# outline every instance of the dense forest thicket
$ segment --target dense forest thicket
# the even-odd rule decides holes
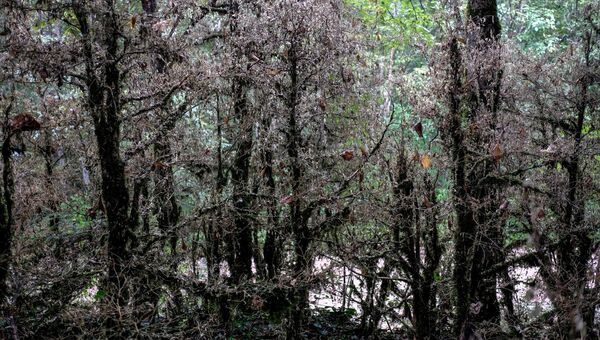
[[[59,0],[0,0],[0,339],[109,338],[236,338],[540,339],[600,339],[600,1],[594,0]]]

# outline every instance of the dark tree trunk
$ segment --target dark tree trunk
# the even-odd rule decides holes
[[[224,236],[224,232],[221,222],[223,218],[223,210],[217,209],[211,219],[205,223],[206,227],[204,231],[206,239],[205,255],[207,260],[207,280],[210,285],[215,285],[219,281],[220,275],[220,267],[223,257],[221,246]],[[217,130],[217,162],[214,192],[215,201],[219,201],[223,194],[223,190],[227,181],[224,171],[222,149],[222,126],[223,122],[219,105],[219,100],[217,97],[217,108],[216,112]],[[211,308],[215,310],[221,324],[227,329],[231,326],[231,314],[229,306],[229,302],[226,295],[218,293],[206,295],[207,303]]]
[[[166,123],[159,132],[156,142],[154,144],[155,170],[155,180],[154,180],[156,196],[158,204],[157,211],[157,218],[159,227],[163,233],[165,240],[164,244],[169,242],[172,256],[175,257],[178,238],[175,228],[179,220],[180,214],[180,210],[175,193],[175,188],[172,163],[173,159],[170,142],[168,138],[169,131],[173,129],[175,125],[175,119],[168,119]],[[154,16],[157,10],[157,5],[156,0],[144,0],[142,8],[147,15],[144,24],[143,37],[150,42],[153,40],[152,33],[152,26],[156,20]],[[164,55],[158,55],[154,60],[154,68],[158,73],[162,73],[166,71],[165,60],[168,57]],[[160,50],[158,54],[163,54]]]
[[[435,280],[435,274],[438,269],[442,253],[442,249],[439,240],[437,225],[438,225],[436,193],[433,182],[432,184],[427,176],[425,179],[425,187],[427,198],[431,205],[431,209],[430,214],[426,222],[423,234],[422,250],[418,249],[416,256],[419,257],[422,251],[425,255],[424,262],[421,275],[419,281],[420,285],[417,289],[417,294],[413,293],[413,305],[422,305],[420,314],[415,313],[415,331],[417,339],[434,339],[438,337],[437,324],[437,315]],[[419,233],[415,232],[417,238]]]
[[[53,180],[53,173],[55,164],[54,157],[55,152],[52,145],[52,132],[49,128],[43,131],[44,141],[44,146],[42,150],[42,155],[44,159],[46,174],[46,188],[49,198],[48,207],[51,213],[48,226],[50,231],[56,235],[59,234],[58,226],[59,218],[57,214],[59,203],[55,195],[55,190]],[[58,236],[54,242],[53,251],[55,256],[60,259],[62,255],[62,238]]]
[[[95,129],[100,155],[102,175],[102,192],[103,202],[106,209],[109,233],[108,244],[109,256],[111,260],[111,267],[109,271],[109,280],[115,292],[123,292],[127,262],[130,256],[128,246],[128,241],[132,235],[131,227],[128,216],[129,197],[126,185],[124,170],[124,166],[119,153],[119,125],[117,121],[116,113],[102,113],[96,112],[96,115],[105,116],[95,120]],[[126,304],[125,296],[119,296],[119,304]],[[113,120],[113,122],[106,121]]]
[[[222,258],[221,250],[222,230],[220,222],[222,219],[222,211],[218,208],[213,218],[205,223],[206,227],[205,233],[206,237],[206,246],[205,253],[207,261],[208,277],[209,282],[216,282],[220,274],[220,266]],[[222,156],[222,119],[219,106],[217,104],[217,115],[216,119],[217,133],[217,163],[215,180],[214,195],[217,201],[221,198],[223,189],[226,183],[226,178],[224,174],[224,170]],[[220,101],[217,98],[217,103]]]
[[[450,59],[449,128],[447,134],[451,149],[454,185],[453,190],[454,209],[456,216],[456,229],[454,237],[454,266],[453,279],[455,287],[455,307],[456,311],[455,332],[460,336],[473,328],[471,323],[488,322],[498,325],[500,321],[500,310],[496,292],[496,274],[489,277],[483,276],[483,271],[498,262],[500,257],[498,246],[502,244],[502,229],[494,215],[498,205],[498,190],[480,182],[493,171],[495,166],[492,160],[474,163],[471,159],[465,140],[465,132],[462,127],[464,117],[461,106],[461,93],[463,85],[461,79],[462,57],[455,37],[450,44]],[[484,112],[491,114],[489,125],[485,126],[486,131],[471,137],[476,145],[488,145],[491,141],[485,136],[485,132],[495,131],[502,71],[491,67],[475,75],[479,90],[467,93],[469,122],[474,122]],[[470,34],[469,53],[478,54],[491,54],[500,33],[500,27],[495,0],[469,0],[467,12],[468,18],[475,26],[478,35]],[[476,307],[471,310],[471,304]]]
[[[273,171],[273,154],[270,148],[267,144],[263,153],[264,175],[266,179],[266,184],[270,198],[268,202],[269,220],[269,224],[263,250],[267,273],[267,278],[272,280],[279,275],[282,258],[282,242],[279,227],[279,214],[277,210],[276,187]],[[264,122],[266,127],[270,126],[270,122]]]
[[[491,40],[495,41],[499,37],[501,29],[500,22],[497,13],[497,5],[496,0],[468,0],[467,15],[471,21],[475,24],[479,31],[479,40]]]
[[[120,85],[120,72],[118,66],[118,46],[119,28],[113,2],[107,0],[106,5],[107,14],[102,17],[103,31],[92,34],[89,29],[88,20],[88,14],[82,5],[74,5],[73,8],[78,20],[82,37],[86,71],[88,104],[93,117],[94,127],[100,161],[102,184],[102,193],[103,203],[106,210],[109,233],[108,237],[109,273],[110,296],[116,300],[119,305],[125,305],[127,301],[126,277],[127,265],[130,258],[129,243],[133,238],[132,226],[128,217],[129,205],[129,195],[126,183],[124,165],[120,153],[120,128],[119,107],[121,90]],[[92,39],[97,38],[108,59],[104,61],[100,78],[96,73]]]
[[[171,255],[171,270],[176,272],[178,264],[177,257],[177,249],[178,237],[176,228],[180,217],[181,211],[175,193],[175,183],[173,173],[173,157],[168,134],[175,126],[176,120],[168,118],[166,122],[158,133],[158,136],[153,146],[154,150],[154,166],[155,164],[154,184],[156,200],[157,221],[163,237],[162,246],[169,244]],[[142,5],[144,11],[147,15],[144,19],[143,36],[148,44],[149,50],[155,38],[152,27],[156,20],[157,4],[156,0],[143,0]],[[161,73],[167,72],[165,60],[169,57],[164,54],[163,50],[159,50],[157,55],[154,59],[153,66],[156,72]],[[172,290],[173,300],[173,308],[177,314],[182,302],[181,291],[178,289]],[[159,295],[156,292],[152,302],[155,307],[158,303]],[[158,292],[158,287],[153,289]],[[184,104],[181,108],[185,108]]]
[[[500,259],[499,245],[503,244],[501,226],[495,212],[500,204],[497,193],[498,189],[488,185],[478,183],[480,179],[485,178],[494,171],[495,166],[491,160],[485,160],[477,173],[467,185],[472,188],[472,195],[479,204],[476,221],[480,229],[477,233],[477,242],[473,257],[479,260],[473,262],[473,269],[471,275],[471,299],[481,307],[474,317],[475,322],[490,322],[494,324],[500,324],[500,310],[497,295],[496,274],[487,277],[481,276],[484,270],[496,264]],[[478,39],[474,41],[475,53],[483,53],[489,55],[490,59],[494,57],[492,49],[498,40],[501,28],[497,12],[496,0],[469,0],[467,13],[470,21],[474,23],[479,31]],[[474,99],[471,109],[471,118],[477,117],[483,109],[491,114],[491,118],[488,128],[493,132],[496,128],[496,118],[499,102],[499,95],[502,70],[491,68],[477,75],[479,92],[470,96]],[[476,144],[481,145],[489,145],[490,139],[483,136],[475,136]]]
[[[234,282],[238,283],[243,278],[250,278],[252,274],[251,268],[253,253],[253,248],[252,228],[249,217],[251,204],[251,195],[249,187],[250,161],[252,153],[253,141],[253,123],[252,118],[247,109],[246,86],[245,81],[238,79],[233,87],[234,99],[234,114],[238,122],[239,133],[237,137],[234,160],[231,171],[231,177],[233,186],[234,228],[232,235],[232,247],[234,251],[233,256],[232,277]]]
[[[297,111],[299,85],[298,74],[297,41],[293,40],[288,53],[288,74],[290,78],[290,85],[286,103],[288,111],[287,142],[287,153],[289,158],[290,166],[292,193],[292,200],[290,204],[290,217],[291,229],[294,239],[294,250],[295,262],[292,276],[298,280],[299,286],[295,287],[292,294],[293,308],[291,312],[291,324],[288,330],[288,337],[297,338],[305,321],[308,308],[308,288],[303,285],[303,278],[312,261],[309,253],[310,239],[310,232],[308,228],[308,222],[311,211],[302,210],[302,201],[300,197],[300,189],[303,177],[302,168],[299,157],[300,137],[299,128],[297,124]]]
[[[179,222],[180,210],[175,193],[175,187],[172,164],[173,160],[170,143],[165,136],[154,142],[154,148],[155,162],[162,165],[156,167],[155,176],[155,190],[157,202],[159,202],[157,220],[159,226],[163,233],[164,240],[169,242],[172,256],[175,257],[178,238],[175,228]]]
[[[454,236],[454,265],[453,276],[455,295],[454,300],[456,316],[455,325],[455,333],[460,334],[468,320],[470,300],[470,255],[475,229],[474,213],[470,209],[465,180],[465,171],[466,163],[464,138],[461,126],[460,95],[462,84],[460,79],[461,65],[461,55],[456,38],[451,39],[449,49],[450,73],[450,89],[448,97],[449,113],[449,126],[447,134],[450,144],[453,172],[453,201],[456,218],[456,228]]]
[[[432,308],[435,304],[435,292],[433,287],[435,271],[438,267],[441,254],[441,250],[438,241],[436,216],[433,212],[425,226],[425,230],[421,230],[421,223],[419,215],[419,209],[414,190],[414,184],[409,173],[405,154],[403,149],[398,158],[396,184],[394,190],[396,205],[394,214],[393,239],[396,250],[400,256],[398,260],[400,267],[410,279],[410,287],[412,296],[411,305],[413,309],[412,317],[415,339],[429,339],[436,336],[436,323],[434,311]],[[426,179],[426,198],[430,205],[427,209],[435,209],[435,191]],[[423,253],[425,255],[423,261],[421,258]]]
[[[11,132],[5,129],[5,137],[1,147],[3,167],[2,178],[3,179],[2,194],[0,205],[0,307],[4,304],[8,289],[7,281],[11,259],[11,247],[13,235],[12,227],[13,225],[13,218],[12,214],[13,204],[14,182],[11,156],[10,135]]]

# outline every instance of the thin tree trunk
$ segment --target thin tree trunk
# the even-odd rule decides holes
[[[296,54],[297,42],[293,40],[288,53],[289,66],[288,71],[291,81],[286,105],[288,110],[287,153],[290,160],[290,165],[292,192],[292,200],[290,207],[291,230],[294,237],[294,247],[295,263],[292,275],[297,279],[301,286],[294,288],[292,301],[294,301],[291,318],[291,324],[288,330],[288,337],[294,338],[298,337],[305,320],[308,307],[308,289],[302,285],[307,270],[311,262],[311,257],[309,253],[310,237],[310,233],[308,227],[309,212],[304,212],[301,206],[300,192],[300,188],[303,175],[299,157],[300,139],[299,129],[297,125],[296,109],[298,98],[299,85],[298,76],[298,62]]]
[[[470,292],[470,254],[473,242],[475,223],[473,213],[469,207],[465,179],[465,150],[463,133],[461,126],[460,100],[459,98],[462,85],[460,78],[461,67],[461,56],[456,38],[452,38],[449,45],[450,73],[450,89],[448,98],[450,121],[448,132],[448,138],[450,139],[453,177],[453,201],[456,218],[456,230],[454,236],[454,261],[453,278],[455,295],[454,300],[456,314],[455,327],[455,334],[460,335],[469,318]]]
[[[277,200],[275,196],[276,190],[276,186],[273,171],[273,154],[269,145],[265,145],[265,149],[263,152],[263,157],[264,175],[266,178],[266,184],[269,196],[268,202],[269,220],[269,224],[263,250],[268,279],[272,280],[280,273],[280,269],[282,258],[282,252],[281,237],[279,229],[279,214],[277,210]],[[265,127],[269,126],[271,122],[264,122]]]
[[[173,170],[172,164],[173,160],[170,143],[164,136],[154,143],[154,151],[155,161],[161,166],[157,166],[155,172],[155,187],[156,199],[158,203],[158,214],[157,218],[158,224],[163,233],[164,240],[169,242],[172,258],[174,259],[176,255],[178,237],[175,228],[179,222],[180,210],[175,193]]]
[[[2,192],[2,200],[0,203],[0,306],[4,304],[8,289],[7,281],[11,259],[11,247],[13,235],[13,218],[12,214],[13,204],[14,182],[11,155],[10,138],[11,140],[10,131],[5,131],[5,137],[2,146],[2,156],[3,168],[2,177],[3,181]]]

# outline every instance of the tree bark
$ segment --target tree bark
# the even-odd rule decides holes
[[[418,205],[415,195],[415,185],[409,173],[405,153],[401,149],[397,165],[397,174],[394,195],[396,202],[394,214],[394,222],[392,230],[394,244],[399,258],[395,259],[400,265],[400,269],[410,278],[411,304],[413,309],[412,318],[415,339],[430,339],[436,336],[436,325],[435,314],[432,308],[435,304],[436,297],[433,285],[435,272],[439,264],[441,252],[438,240],[435,214],[433,210],[425,226],[425,230],[421,230],[421,224]],[[435,192],[428,180],[425,180],[426,200],[433,206],[429,209],[434,209],[436,201]]]
[[[455,37],[450,44],[450,76],[451,88],[449,96],[450,122],[448,135],[451,142],[451,149],[454,181],[453,196],[457,224],[454,239],[454,274],[456,319],[455,328],[456,335],[463,336],[472,329],[472,323],[489,322],[496,325],[500,325],[500,310],[496,292],[496,274],[489,277],[483,275],[484,270],[496,264],[500,257],[498,247],[503,244],[501,226],[495,218],[495,211],[499,205],[497,189],[481,184],[480,180],[493,171],[495,166],[492,160],[477,162],[471,159],[463,131],[460,92],[463,86],[460,77],[462,57]],[[467,6],[467,15],[470,22],[474,24],[476,32],[469,35],[469,56],[478,54],[491,55],[500,33],[500,28],[496,0],[469,0]],[[477,81],[478,91],[470,90],[466,97],[468,101],[468,123],[474,123],[483,112],[490,114],[490,123],[484,127],[488,132],[496,129],[496,116],[499,104],[500,83],[502,71],[492,67],[474,75]],[[480,132],[471,137],[477,145],[487,145],[491,142],[485,133]]]
[[[299,157],[300,137],[299,129],[297,125],[297,107],[299,86],[298,75],[297,41],[292,39],[288,54],[288,74],[290,78],[290,85],[286,103],[288,111],[287,142],[287,152],[290,162],[290,166],[292,193],[293,200],[290,204],[290,217],[291,229],[294,239],[294,252],[295,262],[292,276],[299,282],[299,286],[294,287],[292,295],[291,325],[288,329],[288,337],[294,338],[298,337],[305,320],[308,307],[308,288],[304,286],[303,279],[312,260],[309,253],[310,237],[308,226],[309,212],[303,210],[300,190],[303,176],[302,168]]]
[[[231,176],[233,187],[234,225],[234,229],[232,235],[232,247],[234,251],[234,260],[232,268],[232,277],[234,282],[238,283],[244,278],[248,279],[252,276],[251,265],[252,265],[253,249],[252,226],[250,222],[249,213],[251,198],[249,186],[250,164],[250,159],[252,154],[253,140],[253,123],[246,104],[246,84],[242,79],[238,79],[233,87],[234,99],[234,114],[238,122],[238,126],[239,132],[237,136],[235,156],[231,171]]]
[[[282,257],[282,244],[279,228],[279,214],[277,210],[276,185],[273,170],[273,153],[269,145],[265,145],[262,157],[263,158],[264,174],[266,181],[267,190],[270,197],[268,201],[269,220],[269,224],[264,245],[263,250],[267,273],[267,278],[271,280],[275,278],[280,273]],[[265,120],[263,123],[266,129],[270,126],[270,120]]]
[[[455,325],[455,334],[460,335],[469,317],[470,293],[470,252],[472,247],[475,228],[474,213],[470,210],[465,180],[465,169],[466,165],[464,139],[461,123],[460,101],[459,96],[462,85],[460,77],[462,57],[458,47],[458,42],[456,38],[452,38],[449,45],[450,77],[450,90],[448,95],[449,115],[450,124],[448,130],[448,137],[450,141],[453,172],[453,201],[456,218],[456,229],[454,235],[454,261],[453,278],[455,294],[454,300],[456,316]]]
[[[89,29],[88,14],[82,4],[74,4],[73,8],[79,23],[83,44],[86,72],[87,98],[89,108],[92,114],[100,161],[102,184],[102,195],[104,206],[106,210],[109,234],[108,238],[109,270],[109,286],[110,296],[120,305],[125,305],[127,301],[126,283],[127,279],[127,264],[130,258],[129,241],[134,239],[132,226],[128,217],[129,205],[129,195],[127,187],[124,166],[120,153],[120,128],[119,107],[121,90],[120,85],[120,73],[118,65],[118,49],[119,25],[113,1],[106,0],[106,13],[102,18],[103,31],[92,34]],[[100,78],[96,73],[96,62],[94,58],[93,43],[94,38],[98,39],[97,43],[106,53],[107,59],[103,62]]]
[[[14,181],[11,155],[10,138],[11,140],[10,132],[5,128],[5,137],[1,147],[3,167],[2,176],[3,182],[0,206],[0,306],[4,304],[7,293],[7,280],[9,272],[9,268],[11,263],[11,247],[13,235],[13,217],[12,213],[13,205]]]

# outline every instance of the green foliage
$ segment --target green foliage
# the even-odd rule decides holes
[[[374,28],[372,32],[374,39],[381,42],[386,48],[395,48],[402,47],[409,43],[417,41],[432,44],[434,40],[432,32],[433,21],[432,14],[435,9],[434,4],[420,1],[418,3],[408,0],[348,0],[347,2],[357,10],[359,16],[365,24]]]
[[[498,4],[500,18],[503,24],[504,35],[515,40],[524,50],[542,54],[567,48],[574,38],[581,18],[579,12],[593,1],[558,1],[534,0],[516,4],[512,1],[503,1]]]
[[[97,301],[99,301],[106,297],[107,293],[104,290],[100,289],[99,289],[94,296],[94,299]]]
[[[91,207],[90,202],[84,197],[80,195],[72,195],[68,201],[61,203],[60,207],[59,214],[65,222],[71,226],[76,229],[84,229],[90,227],[92,224],[92,220],[88,216],[87,212]]]
[[[61,39],[80,35],[77,18],[73,10],[71,9],[66,9],[60,14],[56,14],[49,16],[41,16],[35,19],[32,28],[36,31],[41,31],[46,30],[51,31],[55,25],[59,25],[61,34],[58,36],[51,34],[43,34],[44,39]]]

